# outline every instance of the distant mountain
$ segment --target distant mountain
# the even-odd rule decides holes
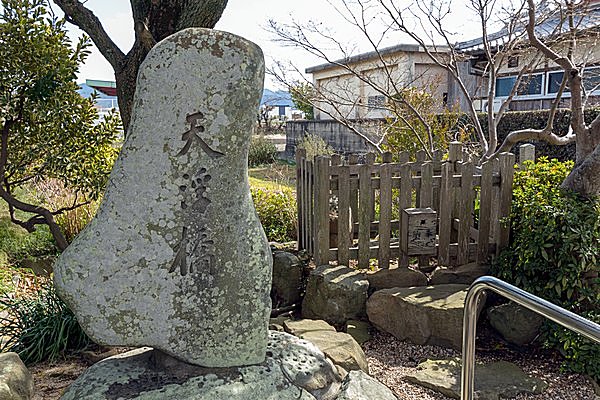
[[[261,106],[265,105],[274,106],[284,106],[288,107],[295,108],[291,98],[291,94],[289,92],[280,90],[278,91],[273,91],[268,89],[264,89],[262,98],[260,104]]]

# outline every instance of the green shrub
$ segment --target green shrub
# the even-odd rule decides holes
[[[317,135],[312,134],[308,134],[296,145],[297,149],[304,149],[306,152],[306,159],[311,160],[318,156],[330,156],[334,154],[333,148],[321,137]]]
[[[296,200],[293,192],[289,190],[272,191],[259,188],[252,188],[251,191],[257,213],[269,241],[284,242],[295,240],[296,236],[297,217],[296,210]]]
[[[527,163],[524,168],[515,173],[511,219],[511,243],[501,254],[494,266],[495,275],[521,288],[578,314],[600,315],[600,280],[597,275],[600,270],[600,202],[586,200],[561,190],[559,186],[572,167],[572,162],[561,163],[555,160],[549,161],[543,158],[535,164]],[[574,371],[587,373],[599,380],[598,368],[587,368],[598,361],[591,357],[600,353],[600,346],[578,339],[556,326],[549,326],[545,336],[546,344],[559,348],[566,356],[566,368]]]
[[[47,286],[30,296],[0,299],[0,307],[4,309],[6,313],[0,318],[0,335],[3,339],[0,352],[12,351],[18,353],[24,363],[31,364],[46,360],[53,360],[67,350],[82,349],[89,344],[90,340],[80,327],[74,315],[56,293],[52,286]]]
[[[274,163],[277,155],[277,150],[275,145],[270,141],[260,134],[259,136],[253,136],[250,143],[248,158],[248,165],[251,167],[255,167],[261,165]]]

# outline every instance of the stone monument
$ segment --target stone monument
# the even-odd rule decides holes
[[[262,92],[264,64],[261,48],[235,35],[212,30],[183,30],[156,45],[140,67],[130,128],[124,146],[111,174],[104,198],[95,218],[61,256],[55,267],[55,283],[60,295],[72,309],[87,334],[100,344],[124,346],[151,346],[189,363],[210,367],[226,367],[260,363],[265,359],[270,308],[271,252],[252,203],[247,175],[247,156],[251,133]]]

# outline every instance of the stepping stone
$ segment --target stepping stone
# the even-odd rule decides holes
[[[520,394],[542,394],[546,389],[548,384],[537,378],[528,376],[515,364],[504,361],[499,361],[484,365],[477,363],[475,371],[475,388],[476,398],[480,400],[496,400],[514,398]],[[404,378],[408,381],[433,390],[451,398],[460,399],[461,360],[457,359],[447,360],[428,360],[418,365],[416,372],[409,374]]]

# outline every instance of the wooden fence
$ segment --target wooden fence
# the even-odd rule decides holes
[[[399,162],[392,162],[392,153],[384,153],[382,164],[375,164],[375,154],[367,154],[363,163],[359,164],[357,156],[352,156],[345,162],[338,156],[307,159],[302,149],[297,152],[298,247],[312,254],[318,266],[335,260],[341,265],[349,265],[349,260],[357,260],[358,268],[368,268],[372,259],[376,259],[380,268],[389,268],[390,262],[397,260],[399,266],[408,266],[410,257],[418,257],[420,267],[427,268],[433,256],[439,265],[461,265],[472,261],[485,262],[509,242],[509,225],[500,222],[509,216],[511,200],[515,157],[510,153],[502,153],[498,159],[488,161],[478,168],[469,162],[463,162],[463,151],[460,143],[452,142],[447,161],[443,161],[440,153],[435,154],[432,161],[426,161],[424,152],[417,153],[417,162],[410,162],[407,152],[398,155]]]

